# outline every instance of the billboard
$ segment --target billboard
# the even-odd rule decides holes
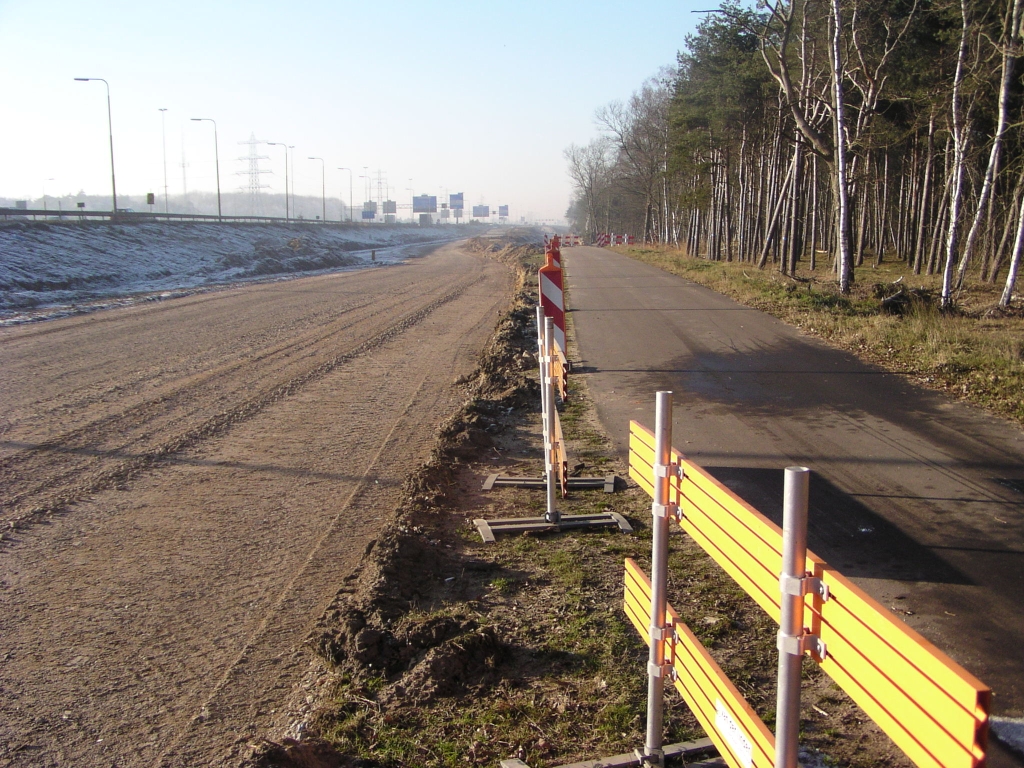
[[[375,211],[369,210],[364,209],[361,213],[362,219],[367,220],[373,220],[375,217]]]
[[[456,194],[450,194],[450,208],[453,209],[462,210],[464,207],[464,193],[458,193]]]
[[[413,213],[435,213],[437,210],[437,197],[428,195],[413,196]]]
[[[474,218],[488,218],[490,215],[490,210],[489,206],[485,205],[474,205],[472,209],[473,213],[472,214]]]
[[[499,205],[498,214],[501,217],[508,217],[509,213],[509,205],[504,205],[500,206]]]
[[[397,214],[397,205],[396,201],[391,200],[383,201],[383,214]]]
[[[363,203],[363,213],[369,212],[375,214],[376,214],[377,210],[377,203],[374,201],[368,201]]]

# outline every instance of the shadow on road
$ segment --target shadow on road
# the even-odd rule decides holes
[[[848,577],[878,578],[903,581],[972,584],[972,580],[929,548],[922,545],[867,507],[856,498],[844,492],[817,473],[811,473],[808,542],[810,549]],[[781,527],[784,470],[728,467],[704,467],[717,479]]]

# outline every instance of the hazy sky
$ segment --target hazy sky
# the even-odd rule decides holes
[[[222,190],[234,191],[247,183],[244,144],[248,138],[293,144],[295,193],[320,195],[320,156],[326,160],[327,195],[349,198],[348,174],[337,166],[353,167],[356,205],[363,199],[363,167],[385,172],[394,198],[408,203],[410,185],[419,193],[464,192],[468,204],[510,205],[512,217],[561,218],[571,195],[561,150],[571,142],[584,143],[594,135],[593,111],[612,100],[626,98],[648,77],[670,64],[701,17],[690,10],[716,7],[710,0],[648,0],[644,2],[388,2],[229,2],[180,0],[174,3],[0,0],[0,76],[4,85],[0,115],[0,196],[30,199],[72,193],[109,194],[110,170],[105,88],[101,82],[74,82],[75,77],[102,77],[110,82],[118,194],[139,194],[164,190],[160,107],[165,108],[169,193],[181,195],[183,150],[189,190],[215,190],[213,125],[188,121],[192,117],[214,118],[218,126]],[[262,145],[264,181],[275,192],[284,191],[283,149]]]

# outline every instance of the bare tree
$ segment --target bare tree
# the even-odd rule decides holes
[[[656,218],[660,218],[661,205],[656,205],[659,194],[666,190],[660,182],[667,169],[668,135],[668,114],[671,92],[664,78],[651,78],[624,103],[616,101],[598,110],[596,114],[597,123],[614,143],[619,153],[619,160],[628,176],[638,185],[644,201],[643,239],[648,242],[656,239],[656,234],[661,228],[656,226]]]
[[[609,156],[609,141],[604,138],[599,138],[582,147],[572,143],[563,153],[568,165],[568,173],[577,193],[582,200],[586,211],[585,236],[592,240],[598,232],[599,198],[608,181],[610,167]]]

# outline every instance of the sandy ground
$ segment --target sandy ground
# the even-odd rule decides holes
[[[103,765],[187,766],[232,764],[255,736],[283,734],[294,715],[286,707],[310,667],[305,636],[376,535],[382,519],[399,499],[403,477],[427,457],[437,423],[458,404],[453,379],[469,371],[507,297],[509,275],[501,265],[447,246],[428,258],[385,269],[261,285],[0,331],[0,521],[0,766]]]

